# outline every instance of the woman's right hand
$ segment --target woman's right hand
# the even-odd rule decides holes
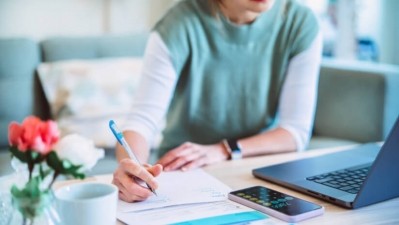
[[[129,202],[143,201],[153,194],[146,186],[143,182],[147,183],[153,190],[157,189],[158,185],[154,177],[158,176],[162,171],[162,167],[159,163],[153,166],[149,165],[144,165],[144,167],[136,163],[132,159],[125,158],[120,161],[118,167],[113,175],[113,179],[112,183],[118,187],[119,191],[119,198],[124,201]]]

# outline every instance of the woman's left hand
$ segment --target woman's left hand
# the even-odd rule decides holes
[[[227,160],[229,156],[222,143],[219,143],[211,145],[202,145],[189,142],[186,142],[181,145],[171,150],[164,155],[157,163],[163,165],[165,171],[179,170],[179,169],[184,171],[196,168],[215,163],[221,161]]]

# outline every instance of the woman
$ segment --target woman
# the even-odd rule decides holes
[[[124,133],[128,142],[142,161],[148,160],[149,144],[165,114],[167,122],[159,150],[161,157],[157,165],[142,169],[127,158],[121,147],[117,145],[117,155],[120,165],[115,172],[113,182],[120,188],[120,199],[130,202],[144,200],[152,194],[149,190],[139,185],[131,177],[138,177],[145,181],[153,188],[157,186],[154,177],[161,173],[163,167],[165,171],[176,170],[187,170],[229,159],[299,150],[303,150],[309,141],[314,115],[319,66],[321,54],[321,38],[316,20],[311,11],[293,0],[187,0],[181,2],[171,9],[155,27],[150,36],[146,51],[142,81],[135,101],[134,110]]]

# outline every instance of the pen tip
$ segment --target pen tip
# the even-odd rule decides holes
[[[149,187],[150,191],[155,195],[157,196],[157,194],[155,190],[153,188]]]

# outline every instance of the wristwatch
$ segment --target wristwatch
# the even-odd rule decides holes
[[[224,139],[223,142],[225,147],[228,151],[230,155],[230,160],[234,160],[241,159],[242,157],[241,147],[237,141],[238,140],[232,139]]]

